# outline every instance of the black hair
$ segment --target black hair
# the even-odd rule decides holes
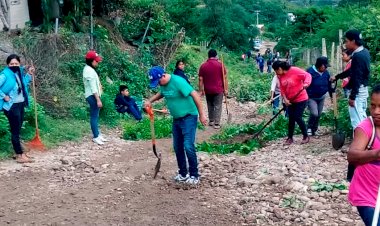
[[[374,86],[371,93],[371,97],[373,94],[380,94],[380,84],[378,84]]]
[[[350,30],[345,33],[345,38],[346,38],[351,41],[355,41],[356,45],[358,46],[362,46],[364,45],[364,41],[362,40],[360,31],[356,30]]]
[[[125,85],[120,85],[119,87],[119,91],[120,93],[125,90],[129,88]]]
[[[180,63],[184,63],[184,61],[182,60],[178,60],[176,63],[175,68],[179,68],[178,67]]]
[[[349,56],[351,56],[352,52],[352,51],[348,49],[344,49],[341,51]]]
[[[6,63],[7,65],[11,63],[10,62],[14,59],[16,59],[20,64],[21,61],[19,56],[15,54],[12,54],[8,56],[6,60]]]
[[[216,57],[217,55],[217,51],[213,49],[210,49],[208,53],[208,58]]]
[[[289,70],[291,66],[288,62],[284,61],[276,61],[272,64],[272,68],[275,70],[278,70],[280,68],[287,71],[288,70]]]
[[[86,66],[87,65],[91,67],[94,68],[92,64],[94,60],[95,59],[85,59]]]

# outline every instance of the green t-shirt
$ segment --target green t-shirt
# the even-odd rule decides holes
[[[160,86],[160,93],[164,96],[169,110],[173,118],[178,118],[183,117],[189,114],[192,115],[198,115],[198,111],[194,101],[190,94],[194,90],[191,85],[188,84],[185,79],[184,79],[179,76],[175,75],[171,75],[171,77],[167,85],[163,86]]]

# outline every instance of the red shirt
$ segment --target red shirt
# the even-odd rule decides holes
[[[223,67],[221,62],[219,62],[217,58],[209,58],[207,61],[202,64],[199,70],[199,76],[203,78],[204,88],[205,93],[208,94],[219,94],[224,92],[223,80],[222,67]],[[225,67],[224,70],[225,76],[227,73]]]
[[[304,84],[310,85],[312,80],[312,79],[311,75],[307,72],[297,67],[292,66],[286,73],[280,76],[278,76],[280,84],[281,95],[283,95],[292,103],[297,103],[308,100],[308,95],[305,88],[297,97],[297,95],[303,88]]]

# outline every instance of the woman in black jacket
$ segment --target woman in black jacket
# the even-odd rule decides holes
[[[184,69],[185,65],[183,61],[182,60],[178,60],[176,63],[176,67],[173,73],[174,74],[183,78],[190,84],[190,82],[188,78],[184,72]]]

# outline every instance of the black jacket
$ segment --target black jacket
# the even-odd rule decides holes
[[[115,99],[114,101],[115,107],[116,105],[116,109],[119,113],[125,107],[130,107],[130,106],[135,104],[135,100],[132,98],[128,96],[124,96],[120,94],[117,94]]]
[[[368,50],[364,48],[362,51],[353,54],[352,59],[351,68],[348,70],[341,73],[336,76],[336,79],[341,79],[350,76],[350,78],[349,82],[346,87],[351,90],[351,93],[348,99],[355,100],[358,93],[361,85],[368,86],[368,83],[370,75],[370,55]]]
[[[178,68],[176,68],[173,73],[174,74],[179,76],[183,78],[190,84],[190,82],[188,78],[184,72],[184,71]]]
[[[333,90],[331,87],[330,76],[330,75],[328,71],[323,72],[322,75],[317,72],[313,67],[311,67],[307,69],[307,72],[311,74],[312,78],[312,81],[310,85],[307,89],[307,91],[309,98],[320,98],[324,96],[328,91],[329,93],[331,98]]]

